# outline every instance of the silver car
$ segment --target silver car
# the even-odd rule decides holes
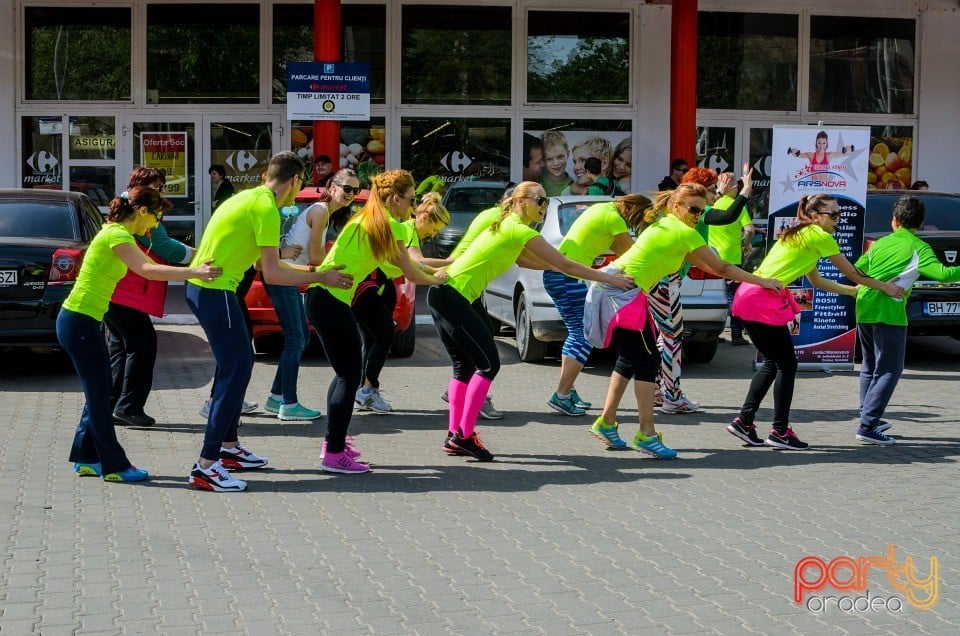
[[[514,266],[490,283],[483,295],[483,302],[497,333],[502,326],[514,327],[516,331],[516,345],[521,360],[528,362],[541,361],[547,353],[549,342],[563,342],[566,336],[566,330],[551,298],[544,288],[541,271]],[[684,311],[684,354],[689,362],[708,362],[714,357],[718,344],[718,338],[724,328],[728,313],[723,280],[694,267],[683,280],[681,288],[681,300]],[[550,244],[557,247],[572,224],[588,206],[611,199],[603,196],[562,196],[550,198],[541,234]],[[596,258],[594,268],[605,266],[616,257],[612,253]]]

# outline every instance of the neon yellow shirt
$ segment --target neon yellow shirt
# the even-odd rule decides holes
[[[706,245],[702,236],[693,228],[688,226],[673,214],[667,214],[642,231],[632,247],[612,263],[634,279],[637,285],[647,292],[668,274],[676,273],[682,265],[688,253]]]
[[[493,224],[499,217],[503,211],[499,206],[495,206],[477,214],[449,257],[455,259],[463,254],[475,238],[482,232]]]
[[[587,208],[572,224],[558,248],[559,252],[574,261],[587,266],[591,266],[596,257],[608,251],[617,235],[630,232],[626,222],[620,214],[614,201],[595,204]]]
[[[385,265],[392,265],[386,261],[379,261],[375,256],[370,246],[367,234],[360,222],[360,215],[355,215],[344,226],[319,268],[323,270],[340,265],[345,266],[341,273],[353,275],[353,285],[348,288],[338,288],[326,287],[319,283],[313,283],[310,287],[324,287],[336,298],[350,306],[358,284],[379,267],[386,273]],[[395,240],[406,245],[407,231],[401,223],[392,218],[388,218],[390,227]]]
[[[840,253],[839,247],[835,239],[818,225],[812,224],[805,227],[795,238],[794,242],[784,243],[782,239],[776,242],[754,273],[757,276],[776,279],[786,286],[815,269],[818,261]]]
[[[263,185],[238,193],[223,202],[217,209],[205,231],[191,261],[191,266],[196,267],[211,259],[214,265],[223,268],[222,276],[212,281],[190,279],[191,284],[210,289],[219,289],[234,292],[246,271],[261,258],[261,247],[279,247],[281,222],[274,193]]]
[[[118,223],[106,223],[98,232],[90,244],[84,256],[76,282],[62,306],[71,311],[87,315],[99,321],[103,319],[118,281],[126,275],[128,269],[126,265],[114,251],[115,246],[126,243],[136,246],[136,240],[125,227]]]
[[[515,214],[511,213],[504,218],[496,232],[489,228],[480,233],[473,241],[465,253],[454,261],[446,270],[449,277],[448,284],[462,294],[471,303],[478,299],[491,280],[507,271],[516,261],[528,241],[538,236],[538,232],[528,226]]]
[[[708,244],[717,251],[721,259],[735,265],[740,265],[742,261],[742,228],[752,224],[748,209],[745,205],[736,221],[725,225],[709,225]],[[733,203],[735,198],[725,195],[717,200],[712,207],[721,210],[727,210]]]
[[[419,239],[416,230],[414,218],[407,221],[399,223],[400,229],[404,232],[405,236],[403,243],[407,248],[414,246],[419,247]],[[399,277],[403,275],[399,267],[389,262],[384,262],[379,266],[386,276],[391,279]]]

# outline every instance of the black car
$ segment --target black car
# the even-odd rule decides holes
[[[931,246],[942,264],[951,268],[960,264],[960,194],[925,191],[907,191],[876,190],[868,192],[864,228],[864,249],[868,247],[870,243],[890,233],[893,206],[904,195],[916,196],[924,202],[926,210],[924,227],[916,234]],[[914,285],[908,300],[907,311],[910,335],[947,335],[960,339],[960,283],[944,283],[921,278]]]
[[[442,203],[450,213],[450,223],[433,238],[422,243],[421,248],[425,256],[436,258],[446,258],[454,249],[477,214],[499,203],[505,190],[507,184],[502,182],[477,180],[453,183],[443,196]]]
[[[0,347],[30,347],[59,346],[56,335],[56,318],[62,304],[76,280],[84,253],[104,221],[96,205],[83,193],[35,189],[0,189]]]

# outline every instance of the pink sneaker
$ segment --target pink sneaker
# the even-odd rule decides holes
[[[344,452],[348,454],[353,460],[361,456],[361,452],[354,447],[352,442],[352,438],[348,436],[345,443],[345,448]],[[327,453],[327,441],[324,440],[321,447],[320,458],[322,461]]]
[[[355,461],[346,451],[339,453],[327,453],[321,461],[320,469],[324,471],[329,472],[351,474],[364,473],[370,470],[369,465]]]

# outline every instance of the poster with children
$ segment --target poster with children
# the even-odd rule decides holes
[[[767,252],[786,230],[802,222],[796,215],[801,197],[828,193],[837,200],[841,214],[833,235],[843,255],[853,263],[862,253],[864,216],[868,178],[870,131],[868,127],[775,127],[773,131],[770,200],[767,239]],[[814,289],[807,278],[803,277],[788,284],[801,309],[790,326],[798,361],[805,368],[853,369],[856,339],[854,298]],[[823,278],[846,284],[850,283],[828,259],[821,259],[816,269]]]
[[[540,181],[547,196],[574,195],[584,194],[618,196],[632,191],[632,156],[631,135],[630,131],[582,131],[556,128],[547,130],[529,130],[524,132],[524,149],[528,154],[524,162],[524,180]],[[540,149],[540,162],[535,161]]]

